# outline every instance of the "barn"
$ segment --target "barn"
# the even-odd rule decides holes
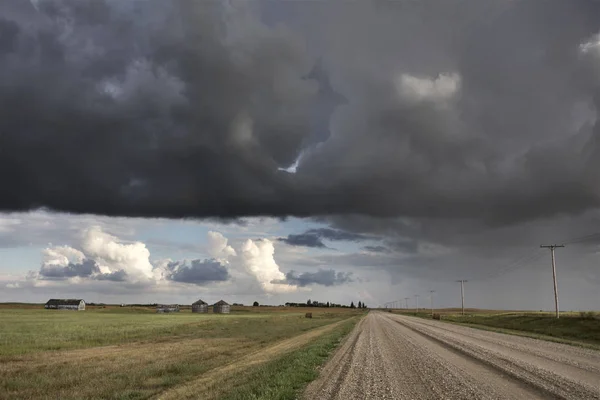
[[[230,313],[230,305],[221,299],[220,301],[214,304],[213,307],[213,313],[221,313],[225,314]]]
[[[85,310],[85,304],[84,300],[80,299],[50,299],[45,305],[45,309],[49,309],[66,310],[80,311]]]
[[[199,299],[199,300],[193,303],[192,306],[192,313],[208,313],[208,303],[204,302],[203,300]]]
[[[156,309],[157,313],[167,313],[178,312],[180,311],[179,306],[180,305],[174,304],[169,305],[159,304]]]

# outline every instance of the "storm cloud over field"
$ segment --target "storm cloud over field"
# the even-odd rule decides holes
[[[308,77],[318,60],[308,52],[303,36],[284,26],[268,27],[257,18],[252,2],[207,2],[27,1],[12,0],[2,3],[0,56],[2,180],[0,207],[8,212],[42,207],[61,211],[119,215],[186,217],[236,217],[253,215],[306,216],[352,213],[380,216],[417,216],[483,218],[498,224],[594,208],[598,203],[598,107],[600,6],[595,2],[460,2],[402,2],[338,4],[316,7],[325,23],[317,25],[325,39],[323,63],[336,91],[348,101],[335,109],[329,124],[330,134],[313,131],[314,106],[327,91],[318,80]],[[302,155],[295,174],[281,171]],[[321,146],[311,146],[314,135],[321,138]]]
[[[408,277],[451,279],[458,273],[487,276],[513,260],[517,246],[534,247],[544,240],[560,240],[598,231],[600,190],[600,3],[595,1],[414,1],[306,2],[230,1],[4,0],[0,5],[0,194],[0,210],[6,213],[44,209],[53,212],[121,217],[214,219],[228,221],[251,217],[306,218],[321,224],[273,236],[269,242],[253,241],[237,256],[262,279],[259,286],[277,293],[292,292],[313,282],[352,283],[339,269],[361,267],[393,274],[393,283]],[[226,268],[208,255],[171,270],[172,280],[183,282],[222,282],[231,278]],[[101,277],[97,266],[84,260],[44,271],[47,278],[93,276],[118,282],[131,272]],[[278,247],[288,249],[290,260],[313,268],[304,272],[271,260]],[[315,255],[310,262],[297,260],[303,248],[333,253]],[[600,277],[580,260],[572,265],[599,283]],[[153,269],[147,265],[137,272],[150,277]],[[290,283],[273,290],[273,279]],[[587,248],[584,256],[595,257],[595,249]]]

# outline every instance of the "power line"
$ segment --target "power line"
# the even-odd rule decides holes
[[[462,314],[464,317],[464,283],[469,281],[462,279],[464,280],[458,280],[455,282],[460,282],[461,284],[461,300]]]
[[[558,320],[559,316],[559,304],[558,299],[557,280],[556,276],[555,257],[555,249],[565,247],[564,245],[558,245],[554,244],[552,245],[540,245],[541,248],[549,248],[551,251],[552,267],[553,277],[554,291],[555,303],[556,317]]]
[[[517,259],[512,261],[502,268],[494,270],[491,274],[486,275],[482,276],[472,279],[474,281],[483,281],[492,278],[494,278],[500,275],[514,271],[521,268],[542,257],[544,253],[542,250],[538,249],[539,250],[532,254],[528,254],[521,257]]]
[[[435,290],[430,290],[430,294],[431,308],[432,318],[434,313],[433,299],[433,295],[435,292]]]
[[[569,244],[575,244],[582,243],[588,241],[592,239],[599,238],[600,240],[600,232],[596,232],[596,233],[589,234],[584,236],[574,238],[561,241],[560,242],[566,245]]]

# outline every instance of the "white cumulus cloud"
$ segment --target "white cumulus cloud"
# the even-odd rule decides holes
[[[248,239],[243,245],[241,249],[241,258],[244,266],[258,281],[265,292],[273,294],[276,293],[285,293],[297,291],[298,287],[294,285],[273,283],[275,281],[280,281],[285,279],[285,274],[281,271],[274,258],[274,247],[272,242],[267,239],[263,239],[255,241]]]
[[[71,263],[75,264],[80,263],[85,259],[85,255],[80,251],[76,249],[69,246],[58,246],[54,247],[43,249],[43,267],[56,266],[66,267]]]
[[[228,245],[228,239],[219,232],[209,231],[207,235],[208,237],[208,253],[212,258],[218,259],[222,261],[226,261],[230,257],[236,256],[236,251],[232,247]]]
[[[123,243],[116,237],[105,232],[98,226],[92,226],[84,232],[82,243],[82,250],[88,257],[96,261],[101,269],[102,273],[112,273],[124,270],[128,276],[134,279],[150,279],[154,277],[153,267],[150,261],[150,252],[143,242]]]

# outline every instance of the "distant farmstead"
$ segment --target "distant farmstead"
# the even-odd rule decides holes
[[[213,307],[213,313],[221,313],[225,314],[230,313],[230,305],[221,299],[220,301],[214,304]]]
[[[84,300],[80,299],[50,299],[45,305],[45,309],[69,310],[80,311],[85,310],[85,304]]]
[[[178,312],[180,311],[179,306],[180,305],[174,304],[170,305],[157,305],[157,310],[156,308],[157,313],[167,313]]]
[[[192,313],[208,313],[208,303],[204,302],[203,300],[199,299],[199,300],[193,303],[192,306]]]

